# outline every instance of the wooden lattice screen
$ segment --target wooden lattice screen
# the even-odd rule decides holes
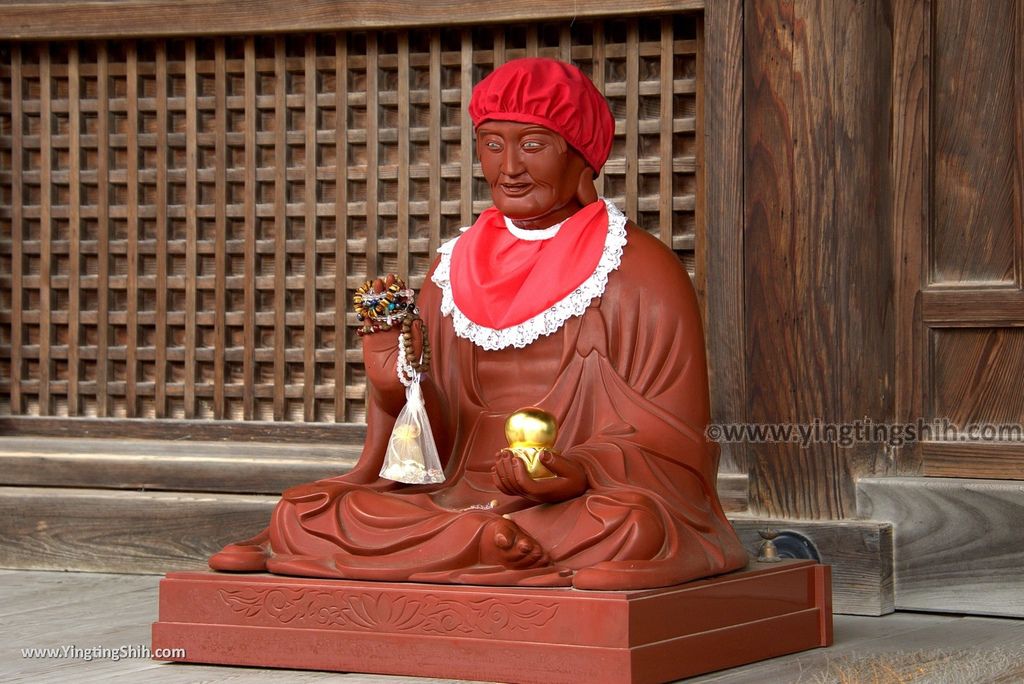
[[[615,146],[599,187],[631,216],[675,248],[692,272],[698,210],[698,121],[701,65],[699,15],[479,28],[111,42],[107,41],[0,44],[0,414],[18,415],[358,422],[364,417],[364,380],[353,315],[339,316],[355,287],[370,275],[397,270],[419,287],[437,246],[489,205],[489,192],[474,161],[472,125],[465,112],[472,85],[509,58],[537,54],[573,60],[606,92],[617,119]]]

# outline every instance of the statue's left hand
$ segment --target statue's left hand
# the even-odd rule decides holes
[[[525,464],[508,448],[500,450],[492,470],[495,484],[500,491],[509,495],[518,496],[542,503],[553,503],[578,497],[588,489],[588,479],[583,467],[570,458],[546,450],[539,461],[557,477],[535,480],[528,474]]]

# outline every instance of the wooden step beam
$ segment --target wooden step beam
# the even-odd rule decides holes
[[[71,487],[277,494],[293,485],[343,474],[354,466],[362,448],[358,445],[292,444],[134,440],[3,437],[0,441],[0,485]]]
[[[18,569],[159,574],[174,570],[203,569],[208,557],[225,545],[254,535],[266,526],[278,496],[254,495],[36,487],[0,487],[0,568]]]
[[[1013,481],[947,478],[892,477],[861,479],[857,486],[857,505],[859,514],[894,522],[894,572],[895,604],[897,609],[968,613],[999,616],[1024,617],[1024,539],[1020,525],[1024,519],[1024,482]]]
[[[333,445],[319,444],[211,442],[161,440],[36,438],[32,437],[0,437],[0,486],[72,487],[166,491],[277,494],[294,485],[344,474],[356,464],[361,451],[359,442]],[[718,492],[725,512],[746,512],[748,499],[748,479],[746,474],[719,473]]]
[[[729,518],[746,549],[752,556],[756,556],[763,541],[758,531],[769,529],[794,532],[810,540],[818,551],[822,563],[832,566],[833,604],[835,613],[878,616],[890,613],[894,611],[893,566],[893,528],[890,523],[871,520],[844,520],[828,521],[772,519],[740,514],[730,514]]]
[[[0,435],[47,438],[62,437],[73,439],[91,438],[110,439],[147,439],[181,441],[265,442],[305,444],[317,443],[330,445],[362,443],[366,433],[366,424],[350,423],[316,423],[253,421],[75,417],[27,416],[1,416],[0,421]]]
[[[0,568],[21,569],[158,574],[174,569],[203,569],[206,558],[224,545],[250,537],[264,528],[279,497],[257,495],[213,494],[21,487],[0,487]]]

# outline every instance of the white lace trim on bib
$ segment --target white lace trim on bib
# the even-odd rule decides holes
[[[506,227],[510,234],[521,240],[530,241],[538,241],[550,239],[556,236],[561,228],[565,221],[560,222],[554,225],[544,229],[524,229],[516,226],[510,217],[504,217]]]
[[[442,291],[441,314],[451,316],[455,333],[460,337],[469,340],[485,350],[497,350],[509,347],[523,348],[542,336],[550,335],[558,330],[571,318],[581,316],[588,307],[593,299],[602,295],[607,285],[609,274],[618,268],[621,262],[622,250],[626,243],[626,218],[611,201],[604,199],[608,214],[608,229],[601,257],[595,271],[573,291],[550,307],[524,322],[507,328],[495,329],[480,325],[470,320],[455,304],[450,281],[450,265],[452,252],[458,236],[439,246],[440,260],[431,279]]]

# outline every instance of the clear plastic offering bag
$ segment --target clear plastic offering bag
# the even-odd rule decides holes
[[[439,483],[445,480],[435,443],[430,428],[418,378],[407,386],[406,391],[407,402],[397,418],[388,446],[383,466],[380,472],[381,477],[402,483],[415,484]]]

